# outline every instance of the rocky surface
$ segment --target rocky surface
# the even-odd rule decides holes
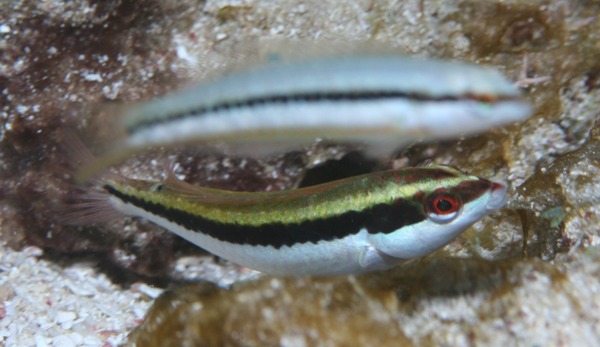
[[[388,346],[403,340],[422,345],[514,344],[583,345],[598,341],[598,246],[600,232],[599,129],[600,91],[599,73],[600,9],[595,2],[543,1],[358,1],[342,3],[328,0],[303,2],[126,0],[10,1],[0,8],[0,240],[16,250],[32,245],[38,247],[51,263],[39,262],[39,267],[64,265],[89,259],[115,282],[125,285],[141,280],[162,285],[202,279],[221,284],[176,289],[160,298],[146,322],[132,337],[130,343],[146,341],[161,329],[154,317],[188,317],[196,326],[176,326],[199,345],[343,345],[365,341]],[[76,190],[70,178],[71,159],[61,147],[63,129],[77,129],[93,149],[107,135],[90,128],[97,108],[107,103],[136,101],[161,95],[223,69],[219,58],[231,47],[271,38],[379,41],[411,54],[469,61],[494,66],[519,83],[536,108],[535,115],[528,121],[471,138],[416,146],[401,153],[396,162],[416,164],[424,160],[453,165],[476,175],[506,179],[511,187],[508,207],[477,224],[455,242],[432,256],[385,273],[356,278],[318,279],[263,278],[220,290],[238,279],[258,276],[238,267],[213,261],[196,248],[144,221],[124,219],[105,225],[73,227],[60,222],[61,207]],[[147,178],[161,177],[161,158],[176,158],[185,177],[196,184],[239,190],[273,190],[297,187],[309,168],[332,158],[340,159],[349,149],[316,148],[264,160],[234,158],[217,153],[169,151],[143,154],[114,169],[125,175]],[[307,183],[373,169],[373,165],[355,154],[307,172]],[[1,288],[15,288],[19,276],[11,276],[13,250],[2,247]],[[13,326],[16,311],[6,311],[0,318],[3,327]],[[5,307],[17,307],[18,292],[3,297]],[[3,337],[7,342],[16,330],[5,328]],[[191,302],[169,308],[169,300]],[[98,334],[101,343],[118,343]],[[47,309],[39,308],[33,315],[49,314]],[[59,274],[52,283],[64,287]],[[59,299],[70,294],[57,290]],[[123,321],[124,332],[132,326]],[[66,328],[55,336],[71,332]]]
[[[460,346],[483,345],[497,346],[510,345],[567,345],[592,346],[598,339],[600,320],[596,312],[600,304],[594,297],[600,289],[599,270],[600,252],[594,248],[570,256],[560,255],[555,262],[509,260],[493,262],[469,259],[435,259],[416,263],[377,275],[354,278],[313,279],[303,278],[264,278],[255,282],[239,284],[227,290],[205,283],[164,293],[154,304],[143,323],[130,337],[128,346],[194,345],[199,346],[401,346],[419,345],[430,346],[445,345]]]

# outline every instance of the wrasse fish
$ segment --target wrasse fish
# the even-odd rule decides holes
[[[302,144],[311,144],[316,138],[347,143],[364,143],[373,154],[388,153],[416,140],[432,140],[476,133],[501,125],[527,118],[531,112],[531,106],[521,98],[519,89],[495,70],[471,64],[414,58],[389,54],[321,58],[297,62],[268,64],[244,71],[232,73],[208,83],[193,87],[153,100],[124,107],[113,130],[124,135],[109,150],[94,162],[81,168],[76,177],[81,182],[93,176],[103,169],[152,146],[164,146],[186,143],[225,143],[245,154],[258,152],[271,153]]]
[[[235,192],[194,186],[171,177],[162,182],[141,181],[137,180],[104,181],[102,194],[84,204],[81,216],[107,216],[109,210],[125,215],[145,218],[214,254],[238,264],[267,273],[283,275],[329,275],[352,274],[389,268],[402,261],[426,255],[449,243],[472,224],[505,204],[506,185],[463,173],[453,168],[438,166],[411,168],[367,174],[295,190],[274,192]]]

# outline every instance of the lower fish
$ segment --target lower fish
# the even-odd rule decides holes
[[[338,142],[365,144],[367,153],[372,156],[386,155],[398,148],[418,140],[436,140],[481,132],[498,126],[525,119],[531,115],[531,107],[521,96],[519,89],[494,69],[465,63],[413,58],[399,55],[383,54],[379,55],[359,55],[310,59],[305,61],[272,63],[241,71],[152,100],[123,107],[117,112],[110,132],[121,135],[107,151],[95,161],[81,168],[77,175],[78,182],[85,181],[103,169],[151,147],[187,143],[224,144],[234,148],[234,154],[268,154],[312,143],[316,138]]]
[[[80,216],[107,216],[114,212],[124,215],[145,218],[214,254],[238,264],[266,273],[280,275],[333,275],[356,274],[389,268],[403,261],[427,255],[452,241],[468,227],[489,213],[503,206],[507,190],[504,184],[466,174],[451,167],[436,166],[411,168],[373,173],[294,190],[274,192],[236,192],[193,186],[172,176],[161,182],[133,180],[110,180],[103,183],[101,193],[85,201]]]

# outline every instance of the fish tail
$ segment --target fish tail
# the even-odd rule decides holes
[[[83,156],[79,152],[75,157],[83,159],[74,172],[74,176],[75,180],[78,184],[82,184],[91,179],[99,175],[106,168],[125,159],[130,153],[119,150],[122,139],[126,137],[126,130],[122,120],[123,116],[131,107],[131,105],[114,103],[104,103],[99,105],[91,106],[85,112],[90,120],[89,125],[86,129],[85,139],[90,138],[94,144],[93,149],[105,153],[98,157],[92,156]],[[91,153],[89,149],[82,142],[80,137],[77,141],[69,141],[68,147],[84,147],[86,152]],[[72,146],[78,143],[82,144],[78,146]]]
[[[105,154],[104,154],[99,157],[95,157],[94,160],[86,162],[79,167],[74,174],[75,183],[83,184],[89,181],[93,181],[99,174],[104,172],[105,169],[116,163],[118,163],[124,160],[129,156],[134,153],[134,151],[122,150],[111,150]]]
[[[110,200],[110,195],[101,187],[87,187],[85,188],[79,188],[72,191],[67,194],[59,212],[57,215],[58,222],[64,225],[85,225],[99,223],[106,223],[124,216],[115,208]]]
[[[57,170],[62,170],[63,177],[69,182],[66,187],[66,192],[60,202],[54,207],[56,211],[57,221],[64,225],[82,225],[108,222],[122,216],[120,212],[114,208],[110,200],[110,195],[104,190],[103,186],[107,180],[121,181],[125,179],[114,173],[107,173],[102,179],[96,178],[89,180],[84,184],[78,184],[75,178],[75,172],[79,166],[88,164],[96,161],[95,157],[83,142],[77,132],[72,129],[66,129],[58,135],[59,149],[67,159],[66,165]]]

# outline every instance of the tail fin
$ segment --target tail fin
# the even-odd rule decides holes
[[[77,140],[69,139],[74,133],[73,131],[67,132],[64,138],[69,142],[68,147],[76,146],[81,147],[90,155],[81,156],[82,153],[77,153],[82,161],[74,172],[75,182],[81,184],[97,176],[106,168],[114,164],[119,163],[128,157],[131,153],[119,150],[123,147],[118,145],[126,136],[126,132],[125,127],[122,121],[123,116],[127,111],[138,104],[106,103],[98,105],[93,105],[87,108],[84,112],[90,114],[89,118],[91,125],[87,127],[86,131],[93,140],[98,143],[93,145],[95,150],[97,146],[103,154],[99,157],[92,156],[90,151],[82,142],[82,140],[76,134]],[[67,148],[70,152],[71,148]]]
[[[78,225],[107,222],[122,216],[112,205],[110,201],[110,197],[103,188],[104,180],[97,178],[90,180],[84,185],[77,184],[73,179],[75,177],[74,172],[78,167],[94,161],[95,157],[85,145],[77,133],[72,129],[66,129],[59,136],[60,149],[68,159],[67,167],[63,168],[64,176],[72,182],[60,206],[56,206],[57,214],[57,218],[60,223],[67,225]],[[108,180],[117,180],[122,179],[116,174],[110,173],[104,176]]]
[[[110,201],[110,196],[104,190],[96,189],[90,188],[73,192],[68,195],[64,204],[60,213],[59,211],[58,221],[63,224],[68,225],[83,225],[97,223],[104,223],[109,222],[117,218],[122,217],[122,214],[114,208]]]

